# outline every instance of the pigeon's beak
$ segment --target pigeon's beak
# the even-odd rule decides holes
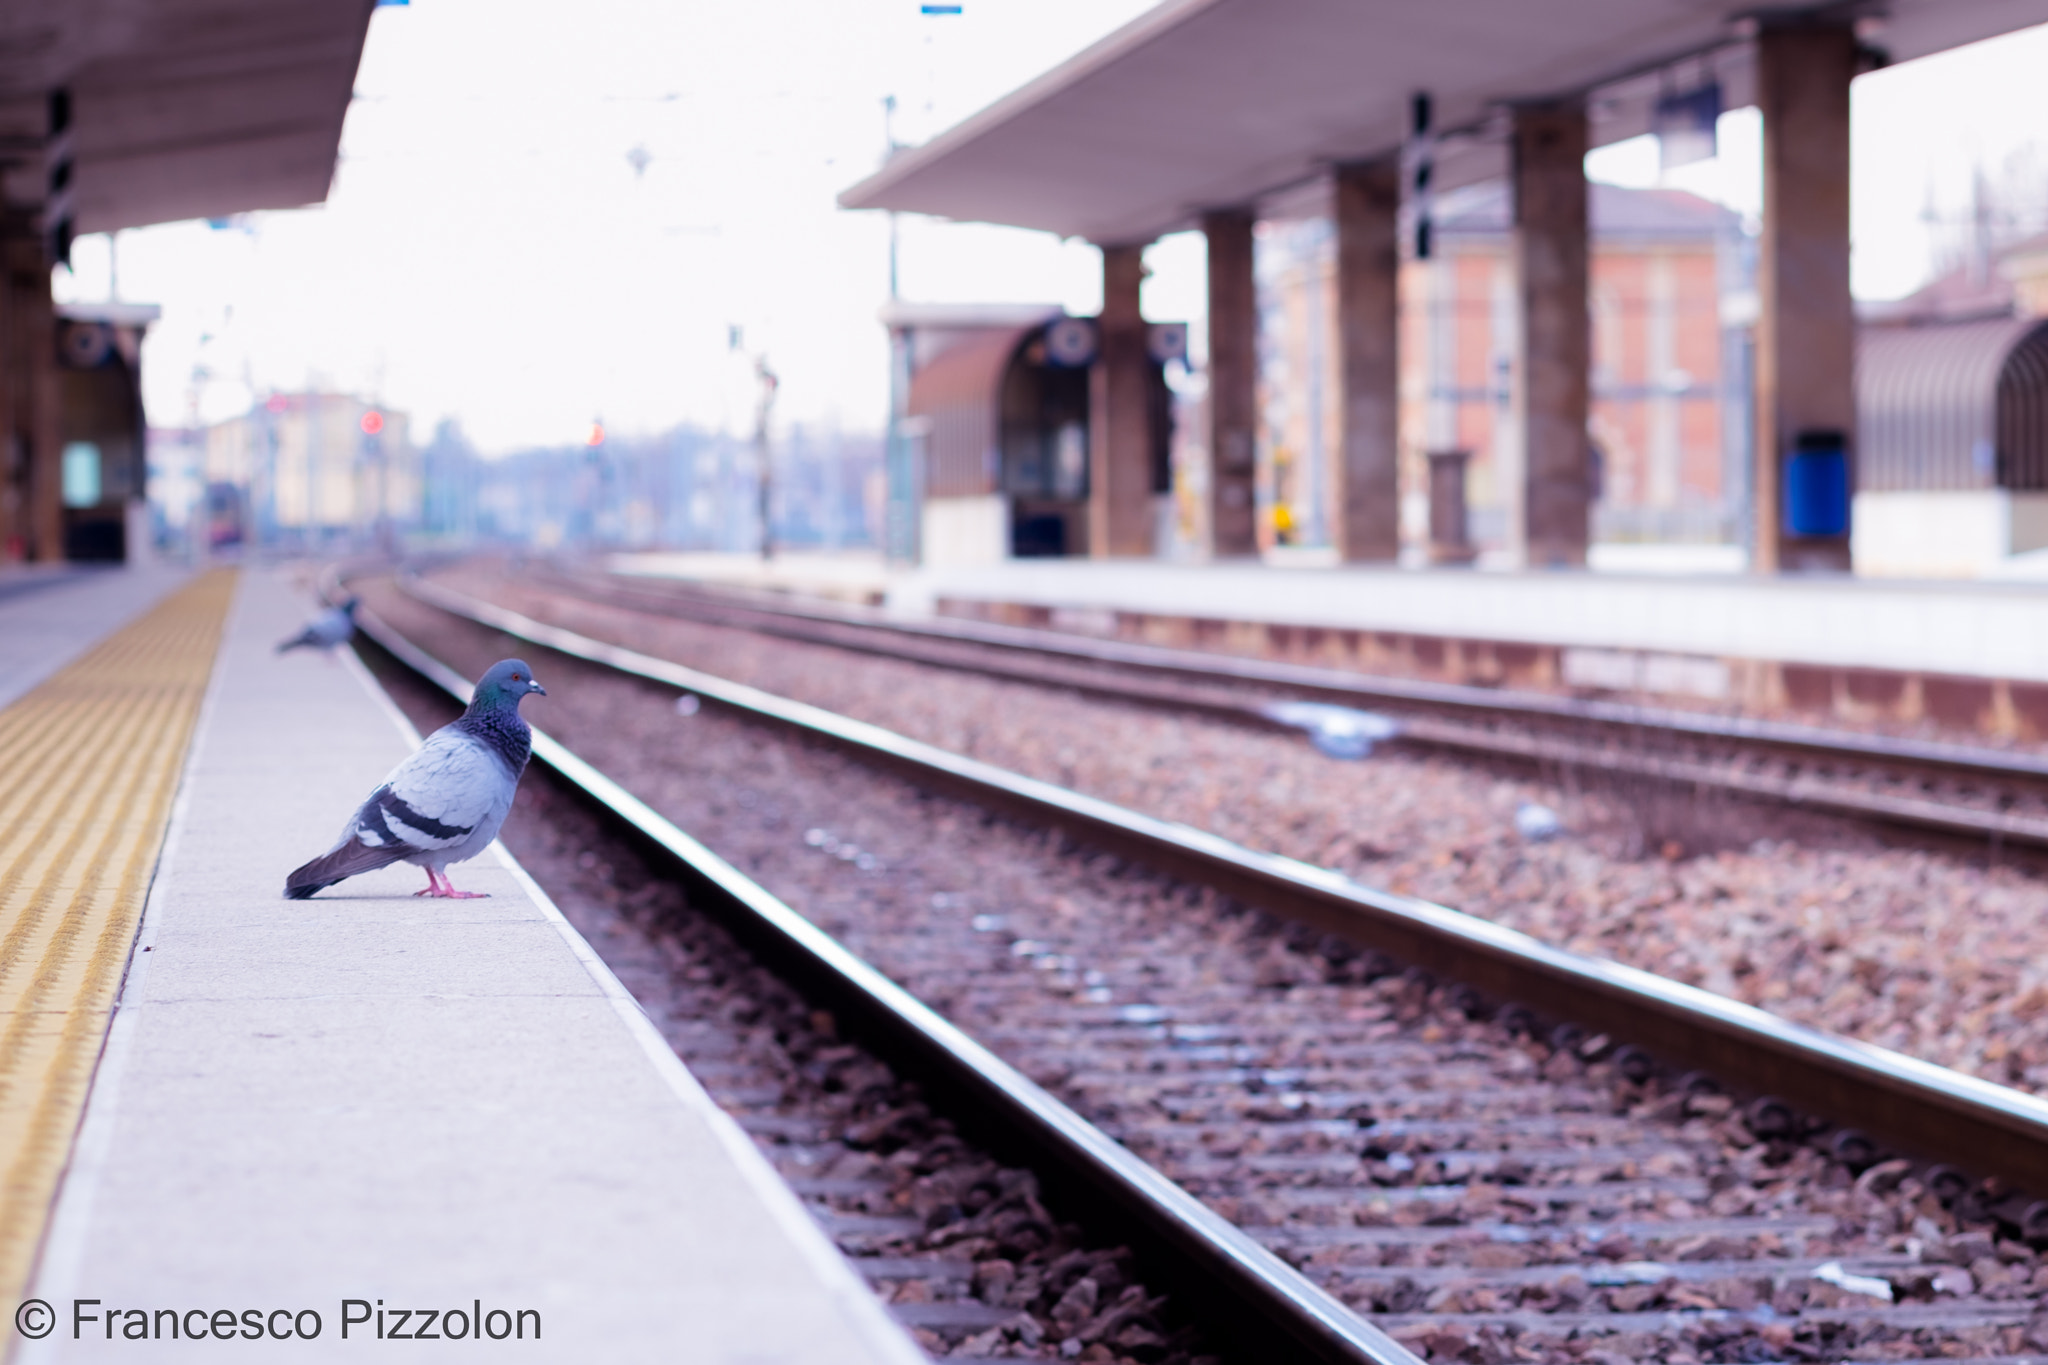
[[[536,681],[530,681],[528,687],[530,693],[537,693],[544,696],[547,695],[546,689]]]

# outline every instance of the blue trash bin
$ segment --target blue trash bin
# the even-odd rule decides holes
[[[1809,431],[1800,433],[1784,466],[1782,508],[1785,533],[1795,537],[1838,537],[1849,532],[1850,500],[1846,438],[1840,431]]]

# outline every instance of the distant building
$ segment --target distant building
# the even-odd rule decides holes
[[[1997,265],[1998,273],[2012,290],[2015,310],[2025,316],[2048,317],[2048,232],[2014,244],[2003,253]]]
[[[286,550],[317,551],[384,543],[421,522],[423,490],[419,457],[410,440],[407,416],[348,394],[274,393],[243,415],[205,428],[192,459],[203,494],[200,534],[214,550],[249,543]]]
[[[1587,445],[1595,476],[1594,540],[1732,542],[1740,539],[1750,435],[1746,323],[1753,308],[1749,247],[1736,214],[1688,193],[1591,184],[1592,406]],[[1403,541],[1418,544],[1427,536],[1427,455],[1432,451],[1466,450],[1470,532],[1480,551],[1508,551],[1510,528],[1519,525],[1521,458],[1512,410],[1521,368],[1509,199],[1504,183],[1457,190],[1437,201],[1431,259],[1403,261],[1400,283],[1400,422]],[[1340,430],[1334,234],[1328,217],[1314,213],[1261,224],[1258,255],[1261,293],[1261,544],[1328,544],[1330,495]]]
[[[479,456],[453,421],[444,421],[420,455],[423,489],[422,536],[430,543],[498,542],[539,548],[708,549],[748,552],[759,547],[759,454],[750,440],[685,425],[649,437],[605,433],[597,443],[523,449],[493,459]],[[775,543],[783,548],[865,548],[879,544],[881,447],[878,437],[794,422],[771,441]]]

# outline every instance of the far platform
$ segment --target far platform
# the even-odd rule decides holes
[[[1155,560],[1028,559],[961,567],[889,568],[873,557],[782,554],[768,566],[752,555],[640,554],[609,557],[614,571],[874,603],[904,615],[948,615],[1464,682],[1687,698],[1763,711],[1824,712],[1845,720],[1928,722],[2008,737],[2048,739],[2048,583],[1622,571],[1510,571],[1349,566],[1312,562],[1179,562]]]
[[[520,1357],[570,1362],[705,1361],[910,1365],[923,1359],[736,1125],[711,1102],[598,958],[501,849],[453,869],[457,885],[490,893],[488,900],[415,900],[423,876],[408,864],[348,881],[305,902],[281,897],[287,870],[330,845],[349,812],[408,750],[409,728],[352,656],[272,652],[314,609],[276,573],[243,571],[145,915],[30,1293],[56,1307],[57,1331],[16,1348],[20,1362],[128,1357],[127,1323],[103,1340],[108,1312],[173,1310],[204,1329],[254,1309],[264,1334],[303,1334],[320,1314],[319,1337],[254,1349],[263,1358],[345,1356],[375,1331],[358,1320],[342,1342],[344,1302],[459,1315],[472,1339],[479,1312],[490,1336],[517,1325]],[[211,1359],[237,1348],[160,1333],[149,1354]],[[74,1339],[74,1312],[95,1315]]]
[[[166,563],[119,567],[37,566],[0,570],[0,707],[6,706],[120,626],[151,607],[191,576],[188,569]]]

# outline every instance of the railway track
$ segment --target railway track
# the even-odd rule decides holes
[[[696,1078],[758,1143],[895,1315],[936,1356],[1056,1359],[1068,1338],[1115,1361],[1216,1365],[1209,1343],[1184,1310],[1138,1278],[1130,1250],[1060,1217],[1028,1168],[1002,1162],[962,1138],[935,1098],[844,1033],[837,1016],[772,971],[731,932],[732,906],[684,894],[672,866],[566,779],[545,769],[529,778],[503,839],[638,1001]],[[423,729],[457,714],[448,695],[394,663],[380,670],[387,688]]]
[[[902,621],[862,608],[766,602],[678,585],[650,585],[558,565],[529,567],[536,585],[632,609],[1080,692],[1139,705],[1185,710],[1260,728],[1300,728],[1280,707],[1302,700],[1376,709],[1398,721],[1400,743],[1535,764],[1552,770],[1650,781],[1890,825],[2027,847],[2048,847],[2048,759],[2029,754],[1683,711],[1357,674],[1330,668],[1249,659],[962,620]]]
[[[1158,1169],[1287,1262],[1430,1358],[1529,1359],[2012,1359],[2048,1344],[2035,1320],[2041,1268],[2025,1234],[2048,1232],[2048,1212],[2009,1191],[2048,1188],[2048,1104],[1969,1078],[1797,1027],[1673,983],[1545,948],[1518,935],[1122,810],[418,584],[424,602],[387,605],[482,658],[509,632],[582,662],[576,688],[612,729],[633,713],[633,735],[608,741],[591,719],[575,727],[650,792],[678,762],[696,769],[690,803],[735,860],[787,883],[811,918],[836,923],[859,950]],[[673,688],[707,702],[678,751]],[[940,790],[1011,818],[991,826],[918,792]],[[705,807],[702,780],[733,782],[753,800]],[[653,813],[588,771],[581,779],[621,810]],[[665,824],[638,828],[672,860],[688,851]],[[755,771],[772,743],[776,783],[763,788]],[[1793,1095],[1829,1126],[1758,1090]],[[1099,849],[1156,872],[1108,866]],[[1038,833],[1052,821],[1081,847]],[[738,765],[720,772],[709,753],[726,750]],[[1279,921],[1233,909],[1214,889]],[[735,904],[766,895],[726,885]],[[874,777],[878,763],[914,785]]]
[[[1068,1341],[1117,1348],[1133,1327],[1148,1335],[1159,1302],[1139,1283],[1122,1284],[1120,1248],[1061,1245],[1072,1238],[1039,1204],[1035,1180],[1023,1170],[1000,1170],[960,1149],[950,1122],[933,1120],[913,1091],[859,1104],[863,1090],[888,1085],[872,1055],[835,1045],[839,1019],[904,1074],[938,1095],[997,1151],[1052,1175],[1055,1200],[1089,1207],[1094,1225],[1139,1248],[1147,1267],[1169,1273],[1211,1338],[1243,1359],[1412,1365],[1416,1358],[1194,1199],[537,727],[532,754],[639,857],[684,887],[692,904],[710,909],[722,929],[803,991],[801,1002],[747,971],[718,933],[696,935],[723,961],[705,970],[756,988],[744,998],[744,1023],[779,1012],[776,1059],[797,1059],[811,1088],[855,1102],[788,1114],[786,1077],[765,1075],[760,1059],[735,1065],[731,1010],[695,1018],[670,1034],[687,1061],[711,1075],[710,1087],[759,1139],[835,1240],[871,1281],[921,1290],[896,1312],[905,1325],[973,1342],[999,1331],[1034,1356],[1048,1335],[1037,1319],[1096,1331],[1053,1340],[1055,1352]],[[366,611],[358,622],[388,658],[458,701],[469,696],[464,677]],[[960,1234],[939,1245],[966,1244],[979,1231],[996,1254],[971,1263],[947,1255],[887,1255],[955,1223]],[[952,1179],[927,1180],[905,1201],[902,1174],[946,1176]],[[877,1170],[876,1154],[892,1156],[909,1148],[911,1160]],[[1041,1315],[1020,1308],[1054,1290]],[[663,984],[628,970],[626,978],[643,989]],[[804,1000],[830,1007],[823,1020],[801,1008]],[[1065,1254],[1033,1267],[1031,1257],[1050,1248]]]

